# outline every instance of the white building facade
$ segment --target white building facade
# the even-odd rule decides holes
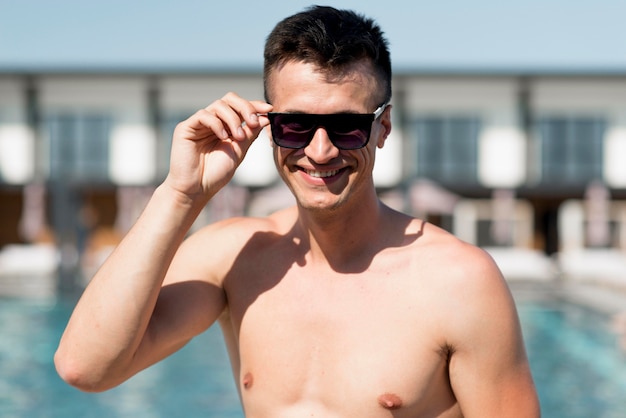
[[[458,72],[444,74],[404,73],[395,75],[393,85],[393,134],[377,157],[375,180],[383,195],[397,195],[396,204],[451,229],[452,210],[432,204],[430,210],[417,210],[409,194],[411,187],[424,179],[460,199],[487,199],[503,194],[530,202],[534,225],[530,246],[548,253],[558,251],[558,208],[566,199],[582,199],[589,184],[604,184],[613,200],[626,198],[626,103],[626,74],[483,74]],[[139,201],[164,179],[168,169],[171,134],[177,123],[231,90],[249,99],[263,99],[263,87],[261,73],[150,73],[146,72],[88,73],[0,73],[0,246],[48,239],[57,243],[82,241],[98,226],[124,230],[133,219],[125,219],[135,195]],[[281,187],[272,159],[269,139],[263,134],[255,143],[228,190],[215,203],[202,222],[236,214],[268,212],[290,202]],[[489,244],[489,234],[478,232],[479,238]]]

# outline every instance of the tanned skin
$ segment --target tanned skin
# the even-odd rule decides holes
[[[514,302],[497,266],[485,252],[430,224],[388,208],[377,197],[372,176],[376,150],[383,147],[391,130],[391,106],[374,122],[368,146],[351,152],[337,149],[320,127],[308,147],[298,150],[273,147],[277,170],[296,198],[296,205],[264,218],[235,218],[212,224],[183,240],[202,207],[230,180],[253,140],[268,126],[267,111],[318,113],[371,113],[378,106],[372,93],[379,87],[369,61],[358,62],[340,77],[329,77],[312,63],[288,62],[275,70],[270,79],[271,105],[261,101],[248,101],[231,92],[181,123],[174,133],[171,170],[165,182],[158,188],[136,224],[89,284],[70,320],[55,357],[58,372],[68,382],[86,391],[106,391],[174,352],[217,321],[223,331],[245,414],[250,418],[352,417],[367,418],[398,417],[538,417],[539,407],[526,355]]]

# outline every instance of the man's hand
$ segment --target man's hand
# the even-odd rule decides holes
[[[169,173],[165,183],[174,190],[193,200],[210,198],[222,188],[232,177],[236,169],[242,161],[249,147],[269,121],[266,116],[258,116],[259,113],[267,113],[273,108],[270,104],[260,101],[248,101],[231,92],[204,109],[200,110],[186,120],[178,124],[174,132]]]

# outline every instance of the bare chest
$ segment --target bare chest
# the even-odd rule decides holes
[[[236,374],[245,406],[252,410],[270,408],[272,416],[279,416],[277,410],[294,411],[284,416],[303,416],[304,412],[316,410],[323,416],[345,416],[378,417],[395,410],[394,416],[424,416],[425,411],[433,412],[429,416],[440,416],[456,404],[450,389],[447,374],[447,357],[438,321],[437,307],[427,291],[399,276],[400,272],[368,273],[331,277],[314,277],[295,267],[270,287],[263,277],[240,288],[229,297],[232,331],[237,344]],[[268,400],[273,400],[274,405],[267,405]],[[306,406],[309,410],[297,410]]]

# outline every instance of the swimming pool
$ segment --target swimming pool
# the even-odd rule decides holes
[[[543,418],[626,418],[626,350],[620,346],[618,338],[611,328],[611,317],[596,310],[567,301],[558,296],[538,301],[526,301],[517,303],[531,367],[541,402],[542,414]]]
[[[54,350],[71,311],[72,303],[65,301],[46,302],[0,299],[0,416],[5,418],[30,417],[142,417],[155,418],[176,416],[215,418],[243,418],[219,329],[213,328],[195,339],[182,350],[164,361],[143,372],[116,389],[101,394],[86,394],[67,386],[56,374],[52,361]],[[518,305],[531,365],[541,400],[543,418],[604,418],[623,417],[626,410],[626,353],[619,348],[606,316],[584,307],[557,298],[523,299]]]

